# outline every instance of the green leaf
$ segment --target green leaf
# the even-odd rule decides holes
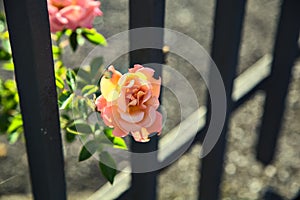
[[[11,54],[11,47],[10,42],[7,36],[7,39],[2,40],[2,44],[3,48],[7,53]]]
[[[67,142],[71,143],[72,142],[76,139],[76,134],[71,133],[67,131],[66,130],[66,134],[65,137],[67,141]]]
[[[104,133],[109,140],[112,141],[114,137],[112,133],[113,132],[113,128],[105,127],[104,129]]]
[[[87,85],[83,87],[82,91],[82,95],[85,97],[90,95],[98,91],[99,90],[98,86],[92,85]]]
[[[83,119],[87,119],[88,115],[88,106],[86,101],[88,100],[85,99],[79,99],[78,102],[78,110],[83,118]]]
[[[70,44],[73,51],[75,52],[78,46],[77,36],[77,32],[75,31],[73,31],[69,38]]]
[[[4,86],[10,91],[14,93],[15,92],[17,92],[16,84],[15,80],[11,79],[9,79],[5,81]]]
[[[85,40],[82,35],[79,35],[78,33],[77,37],[77,41],[80,46],[82,46],[84,44]]]
[[[87,142],[82,148],[79,155],[79,162],[86,160],[92,156],[97,150],[99,146],[99,144],[94,140]]]
[[[70,36],[73,32],[73,30],[71,29],[65,29],[64,32],[65,35],[69,37],[70,37]]]
[[[73,99],[75,94],[73,93],[63,102],[62,102],[61,106],[58,108],[62,110],[63,109],[69,108],[70,105]]]
[[[58,104],[61,110],[62,109],[66,109],[68,105],[71,101],[73,97],[69,98],[70,97],[72,93],[69,91],[64,91],[59,95],[58,100]]]
[[[57,39],[55,40],[60,41],[61,38],[65,32],[65,30],[61,31],[59,31],[55,33],[57,38]]]
[[[90,42],[94,44],[99,45],[106,46],[107,44],[105,37],[101,34],[96,31],[95,29],[90,29],[84,28],[86,29],[82,29],[82,36],[88,40]]]
[[[126,144],[123,138],[118,137],[114,137],[113,142],[114,146],[113,147],[127,150],[128,149]]]
[[[65,88],[64,87],[64,83],[63,79],[56,74],[55,73],[56,85],[57,87],[61,89]]]
[[[76,89],[76,74],[72,69],[68,69],[66,75],[67,83],[71,91],[74,92]]]
[[[102,153],[101,151],[100,157],[99,166],[102,173],[107,180],[112,184],[113,184],[114,178],[117,172],[116,168],[116,164],[114,160],[108,152],[104,151]]]
[[[8,135],[9,134],[15,131],[19,128],[23,126],[23,123],[21,114],[18,114],[14,116],[7,130]]]
[[[11,59],[11,54],[6,51],[1,47],[0,50],[0,60],[2,60],[7,61]]]
[[[67,131],[73,134],[80,135],[85,134],[89,134],[93,132],[91,126],[84,121],[80,120],[78,120],[74,122],[70,126],[66,128]]]
[[[60,48],[58,46],[52,45],[52,50],[53,54],[61,54]]]
[[[128,149],[126,144],[123,138],[114,136],[112,132],[113,132],[113,128],[106,127],[104,130],[104,133],[107,138],[113,143],[113,147],[127,150]]]
[[[14,71],[14,66],[13,62],[8,62],[3,64],[3,69],[7,71]]]
[[[23,129],[21,128],[18,129],[14,132],[10,134],[9,133],[8,140],[11,145],[12,144],[16,143],[18,140],[21,134]]]

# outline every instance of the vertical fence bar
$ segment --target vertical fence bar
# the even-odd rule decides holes
[[[165,0],[129,0],[130,14],[130,29],[145,27],[164,27]],[[156,200],[156,191],[157,181],[156,179],[157,173],[155,170],[154,172],[140,173],[132,173],[132,180],[130,192],[131,199],[136,200]],[[141,49],[130,52],[130,65],[132,66],[137,63],[142,64],[152,63],[163,64],[164,57],[161,49]],[[149,152],[156,151],[158,147],[158,137],[154,135],[148,143],[138,143],[132,140],[131,151],[138,153],[144,153]],[[163,48],[163,31],[160,35],[148,35],[148,37],[143,39],[159,43]],[[130,43],[133,44],[139,40],[132,33],[130,36]],[[161,68],[156,66],[156,75],[161,75]]]
[[[289,85],[292,67],[297,55],[298,47],[297,42],[299,37],[300,19],[300,0],[285,0],[282,5],[281,14],[279,21],[273,56],[272,69],[270,77],[267,83],[267,87],[265,89],[266,95],[266,99],[264,107],[264,113],[260,132],[257,147],[257,159],[266,165],[270,163],[273,160],[277,141],[281,127],[284,113],[285,103]]]
[[[201,177],[199,187],[199,200],[215,200],[219,199],[219,189],[223,171],[223,165],[226,146],[226,139],[229,119],[232,109],[232,101],[231,97],[233,85],[233,81],[235,77],[238,60],[240,42],[245,9],[246,0],[233,0],[229,1],[221,0],[217,0],[216,5],[214,27],[214,34],[212,46],[212,57],[218,68],[222,76],[224,83],[226,92],[227,104],[227,108],[226,119],[222,133],[217,143],[211,152],[202,160],[201,173]],[[207,114],[207,125],[209,122],[209,118],[210,114]]]
[[[26,141],[26,145],[31,177],[32,187],[34,199],[39,200],[62,200],[66,199],[66,191],[64,175],[64,169],[61,138],[60,131],[56,89],[54,75],[54,67],[52,57],[52,53],[47,6],[46,0],[5,0],[5,9],[7,18],[13,57],[15,68],[15,72],[20,101],[21,110],[23,118],[23,123]]]

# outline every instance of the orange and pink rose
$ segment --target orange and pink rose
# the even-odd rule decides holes
[[[154,73],[153,69],[145,67],[141,65],[134,65],[134,68],[129,69],[129,72],[123,75],[112,66],[108,67],[108,71],[112,75],[102,77],[100,83],[101,95],[95,100],[96,108],[101,114],[102,119],[107,126],[114,128],[113,133],[115,136],[122,137],[127,135],[130,133],[137,142],[145,142],[149,141],[149,134],[156,132],[160,133],[162,129],[162,115],[157,110],[160,104],[159,99],[161,82],[161,78],[157,79],[153,77]]]
[[[102,16],[102,12],[99,7],[101,2],[93,0],[48,0],[48,11],[49,15],[50,25],[51,32],[55,33],[55,32],[64,30],[65,29],[70,29],[74,30],[79,27],[88,28],[92,28],[93,19],[97,16]]]

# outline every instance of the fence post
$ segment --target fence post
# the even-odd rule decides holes
[[[238,60],[240,41],[245,10],[246,0],[235,0],[229,1],[221,0],[217,0],[216,5],[214,27],[214,34],[212,46],[212,58],[216,64],[222,76],[224,83],[226,92],[227,104],[227,109],[226,118],[221,136],[213,149],[207,156],[202,159],[201,170],[201,177],[199,187],[199,195],[198,199],[203,200],[215,200],[219,199],[219,188],[222,176],[224,157],[226,146],[226,139],[229,119],[232,109],[232,98],[231,100],[233,83],[236,73],[236,69]],[[208,113],[207,118],[207,125],[209,122],[210,114]],[[208,99],[208,112],[210,107]]]
[[[129,0],[130,17],[129,28],[131,29],[145,27],[164,27],[165,0]],[[132,181],[130,191],[130,199],[137,200],[143,199],[144,200],[156,200],[156,193],[157,179],[156,181],[157,171],[152,172],[142,173],[132,173]],[[161,49],[143,49],[130,52],[130,67],[137,63],[142,64],[153,63],[162,64],[164,59],[163,54]],[[144,153],[149,152],[156,151],[158,147],[158,137],[154,135],[148,143],[138,143],[132,140],[131,151],[138,153]],[[163,31],[161,35],[150,36],[147,38],[143,38],[146,40],[153,41],[160,44],[162,49],[163,45]],[[135,43],[137,39],[134,34],[130,33],[130,43],[133,44]],[[161,75],[161,67],[155,67],[156,75]]]
[[[47,6],[46,0],[5,0],[5,9],[7,18],[15,70],[16,79],[19,95],[25,135],[27,152],[30,170],[32,187],[34,199],[39,200],[65,200],[66,196],[62,147],[60,131],[56,89],[54,75],[54,68],[53,64],[49,25]]]
[[[264,108],[264,113],[262,121],[261,128],[257,145],[257,159],[266,165],[270,163],[273,160],[277,141],[281,127],[284,113],[285,104],[292,68],[297,55],[298,49],[297,41],[299,37],[300,19],[300,0],[284,0],[281,9],[281,15],[279,20],[276,39],[274,47],[272,69],[270,77],[267,83],[267,87],[265,88],[266,98]]]

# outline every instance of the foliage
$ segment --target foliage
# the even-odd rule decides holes
[[[93,44],[103,46],[107,45],[104,37],[94,29],[78,28],[73,31],[68,29],[52,34],[53,45],[52,49],[55,66],[55,76],[58,98],[58,105],[60,113],[60,120],[62,131],[66,141],[72,142],[80,138],[84,143],[79,156],[79,161],[84,161],[90,158],[97,153],[100,157],[99,168],[104,176],[112,183],[116,172],[115,162],[104,147],[107,146],[123,149],[127,149],[126,144],[123,139],[112,135],[112,129],[99,124],[92,124],[90,118],[95,112],[94,98],[100,95],[99,85],[100,71],[103,64],[103,58],[99,57],[94,59],[89,66],[82,68],[69,67],[65,65],[62,58],[65,47],[69,45],[74,52],[87,41]],[[15,143],[18,139],[23,137],[23,126],[22,117],[19,104],[19,98],[15,81],[12,77],[5,80],[0,78],[0,134],[5,134],[10,143]],[[13,64],[9,41],[9,36],[6,28],[4,16],[0,15],[0,61],[2,70],[8,71],[13,75],[14,66]]]

